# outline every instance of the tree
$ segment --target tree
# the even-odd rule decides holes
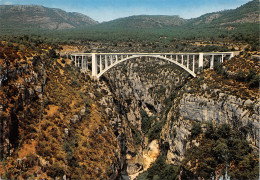
[[[202,134],[202,130],[201,127],[199,123],[195,123],[192,128],[191,131],[191,138],[193,139],[197,137],[201,132]]]
[[[49,53],[49,57],[53,58],[57,58],[58,57],[55,50],[52,48],[51,50],[50,48],[48,55]]]

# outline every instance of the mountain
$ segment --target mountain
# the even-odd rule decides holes
[[[197,18],[188,19],[184,19],[178,16],[148,15],[133,16],[122,18],[99,24],[96,27],[107,29],[136,28],[146,29],[159,28],[168,28],[185,27],[208,26],[206,27],[217,26],[220,28],[223,26],[232,26],[236,24],[255,23],[259,23],[259,0],[254,0],[245,4],[238,8],[231,10],[225,10],[218,12],[209,13],[201,16]]]
[[[9,30],[18,29],[27,29],[32,28],[50,30],[58,30],[75,28],[84,27],[97,24],[98,22],[85,15],[78,13],[72,13],[64,11],[60,9],[50,8],[45,7],[36,5],[0,5],[0,19],[1,29],[11,29]]]
[[[176,26],[180,26],[186,23],[188,21],[176,15],[172,16],[160,15],[139,15],[137,16],[133,16],[122,18],[121,18],[107,22],[102,23],[97,25],[97,27],[104,28],[146,28],[150,29],[155,28],[163,28]]]
[[[258,0],[253,0],[235,9],[231,10],[226,10],[218,12],[209,13],[201,16],[197,18],[191,19],[186,22],[188,23],[186,24],[195,26],[198,25],[205,25],[210,26],[208,25],[225,26],[231,26],[235,24],[256,23],[260,24],[258,23],[260,22],[259,15],[259,8],[260,8]]]
[[[156,41],[162,37],[166,37],[167,40],[189,38],[202,38],[236,36],[243,33],[243,38],[247,38],[247,41],[253,42],[258,39],[259,23],[259,0],[253,0],[235,9],[227,10],[205,14],[197,18],[188,19],[184,19],[176,15],[175,16],[157,15],[140,15],[121,18],[106,22],[99,23],[85,15],[77,13],[69,13],[59,9],[48,8],[41,6],[0,6],[0,30],[1,34],[7,33],[11,34],[32,32],[40,34],[42,31],[38,30],[64,30],[51,32],[54,37],[62,39],[84,40],[128,40],[128,39]],[[36,29],[38,31],[32,31]]]

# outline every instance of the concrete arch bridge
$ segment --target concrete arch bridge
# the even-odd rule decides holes
[[[205,66],[213,69],[216,62],[222,63],[227,60],[231,58],[235,55],[239,54],[239,52],[209,52],[205,53],[77,53],[71,54],[71,59],[76,67],[80,67],[83,72],[89,71],[88,67],[90,65],[93,77],[99,78],[110,69],[118,64],[128,60],[144,57],[150,57],[168,61],[175,64],[180,67],[185,71],[186,71],[194,77],[195,77],[199,70],[204,68]],[[207,61],[209,64],[206,65]]]

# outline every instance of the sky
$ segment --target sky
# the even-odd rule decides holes
[[[186,19],[195,18],[206,13],[214,12],[223,10],[228,9],[234,9],[250,1],[251,0],[0,0],[0,5],[12,5],[16,4],[25,5],[42,5],[46,7],[55,8],[59,8],[66,11],[71,12],[78,12],[86,15],[90,17],[99,22],[108,21],[119,18],[124,17],[135,15],[178,15],[181,17]]]

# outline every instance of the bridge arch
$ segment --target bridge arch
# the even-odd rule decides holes
[[[196,74],[191,70],[182,64],[169,58],[159,55],[134,55],[130,56],[126,58],[122,59],[119,61],[117,61],[111,65],[104,69],[99,72],[96,77],[99,78],[105,73],[115,66],[128,60],[129,60],[142,57],[152,57],[168,61],[175,64],[176,65],[180,67],[186,71],[187,72],[194,77],[196,77]]]
[[[80,67],[83,72],[88,71],[88,60],[91,56],[91,66],[92,76],[98,78],[108,71],[113,67],[121,63],[131,59],[143,57],[153,57],[167,61],[173,63],[181,68],[190,74],[194,77],[196,77],[196,75],[199,71],[199,69],[208,66],[207,64],[209,63],[209,68],[213,70],[215,61],[222,63],[227,60],[234,56],[239,54],[239,52],[209,52],[205,53],[79,53],[71,54],[71,59],[74,63],[76,67]]]

